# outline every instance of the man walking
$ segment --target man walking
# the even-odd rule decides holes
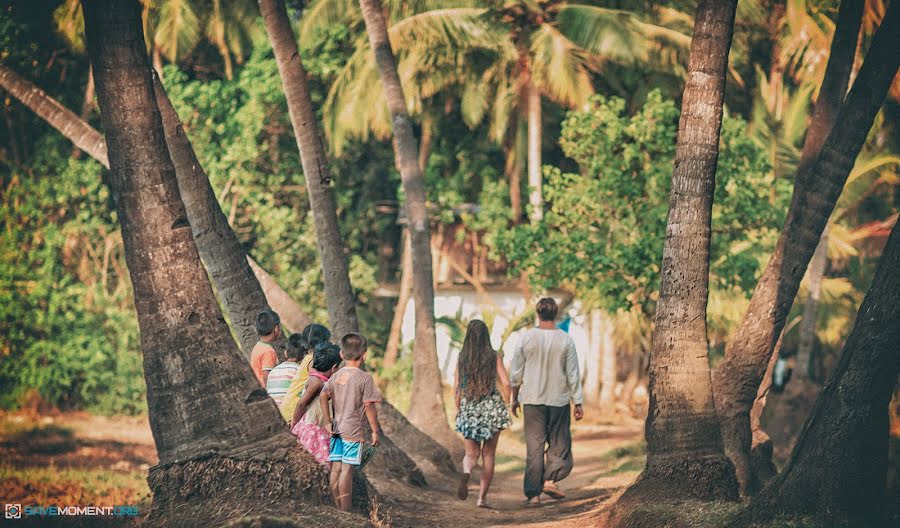
[[[510,382],[512,389],[512,414],[517,417],[519,403],[523,403],[524,427],[527,448],[524,489],[528,504],[539,504],[542,492],[557,500],[566,496],[555,484],[568,476],[573,467],[570,425],[570,402],[575,404],[574,416],[577,421],[583,418],[583,396],[574,341],[568,334],[555,326],[558,307],[553,298],[543,298],[536,305],[539,324],[524,334],[515,350],[510,371]]]

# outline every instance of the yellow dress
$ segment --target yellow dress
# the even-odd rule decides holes
[[[301,361],[297,372],[291,383],[279,409],[283,418],[288,422],[291,421],[294,411],[300,399],[300,395],[309,377],[309,371],[313,357],[313,353],[308,353],[305,358]]]

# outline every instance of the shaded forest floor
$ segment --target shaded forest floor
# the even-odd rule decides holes
[[[455,482],[431,480],[427,490],[401,486],[377,486],[384,496],[378,514],[386,526],[398,527],[491,526],[567,527],[596,526],[596,510],[618,489],[630,482],[644,465],[643,422],[628,419],[604,423],[586,420],[573,426],[575,467],[571,475],[560,484],[569,497],[559,501],[548,499],[539,507],[525,507],[522,489],[525,450],[520,419],[501,437],[494,480],[489,497],[490,509],[477,508],[478,473],[473,474],[468,501],[457,500]],[[147,512],[150,498],[145,478],[147,469],[157,461],[147,418],[100,417],[82,413],[67,413],[49,417],[39,417],[22,414],[0,414],[0,498],[3,502],[27,505],[131,505]]]

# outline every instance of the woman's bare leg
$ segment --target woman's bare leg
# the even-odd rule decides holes
[[[494,436],[484,442],[481,449],[482,465],[480,483],[480,490],[478,502],[481,506],[484,502],[493,478],[495,462],[495,454],[501,432],[497,432]]]
[[[463,473],[460,478],[458,489],[458,499],[465,500],[468,495],[468,484],[471,472],[478,460],[481,449],[480,443],[469,439],[465,439],[465,454],[463,460]]]

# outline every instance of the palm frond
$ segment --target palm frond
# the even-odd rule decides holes
[[[560,32],[548,24],[543,24],[532,36],[530,49],[531,61],[531,81],[545,96],[562,105],[572,107],[583,105],[594,92],[589,69],[589,59],[582,49],[577,46]]]
[[[560,33],[564,35],[576,46],[592,54],[602,61],[609,60],[620,62],[627,62],[646,59],[647,42],[644,28],[640,27],[637,18],[630,12],[588,5],[566,4],[559,8],[555,23]]]
[[[186,0],[168,0],[161,4],[155,13],[155,22],[152,26],[154,43],[166,58],[173,62],[177,62],[178,58],[191,51],[199,41],[201,34],[200,21],[190,2]]]
[[[57,31],[69,45],[73,50],[79,53],[83,52],[85,48],[84,33],[84,23],[82,10],[80,0],[67,0],[53,12],[53,18]]]

